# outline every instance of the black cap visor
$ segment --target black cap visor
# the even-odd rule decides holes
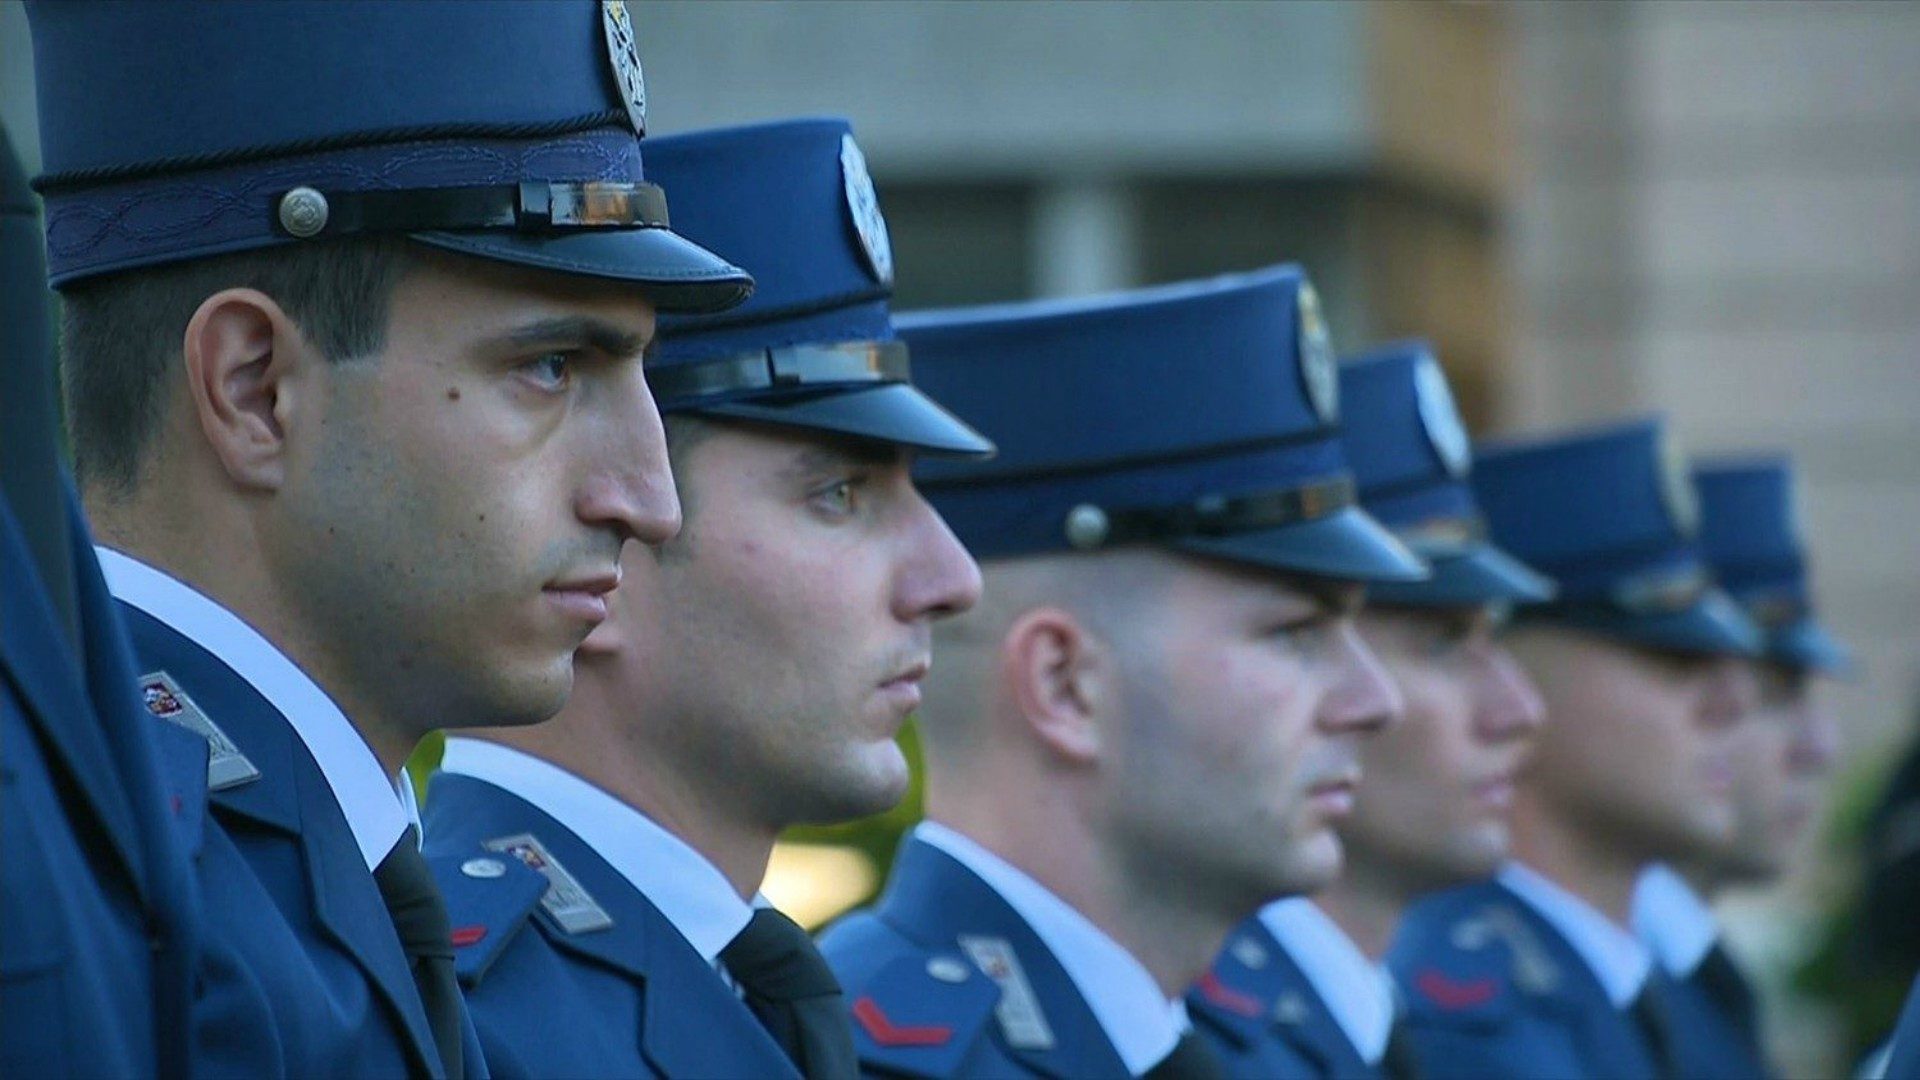
[[[666,228],[625,228],[526,233],[491,230],[410,233],[413,240],[457,253],[560,273],[635,283],[661,312],[692,314],[713,313],[737,306],[751,295],[753,284],[750,274]]]
[[[1314,520],[1220,536],[1184,536],[1169,542],[1178,550],[1264,568],[1315,576],[1367,582],[1402,582],[1423,580],[1429,575],[1428,565],[1373,517],[1357,506],[1348,506]]]
[[[1408,606],[1470,606],[1491,603],[1537,604],[1551,599],[1556,591],[1553,581],[1495,546],[1482,542],[1442,545],[1411,543],[1412,551],[1429,561],[1433,574],[1428,580],[1408,583],[1383,582],[1369,588],[1369,601]]]
[[[826,388],[782,398],[745,399],[687,409],[694,414],[745,420],[861,438],[902,446],[932,455],[977,458],[990,457],[995,451],[994,444],[908,382],[859,383],[847,388]]]
[[[1687,653],[1760,657],[1764,640],[1759,629],[1730,597],[1716,589],[1707,591],[1687,607],[1672,612],[1635,613],[1606,604],[1550,605],[1533,610],[1541,619],[1647,647]]]

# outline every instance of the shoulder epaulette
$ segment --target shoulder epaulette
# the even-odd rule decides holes
[[[546,878],[514,857],[477,850],[468,854],[430,854],[427,860],[444,897],[451,922],[457,976],[464,987],[475,987],[528,921],[549,886]]]
[[[988,1039],[1000,993],[998,986],[959,950],[927,950],[905,939],[868,911],[840,920],[822,939],[823,951],[841,977],[851,1015],[856,1050],[863,1063],[880,1071],[916,1077],[939,1078],[965,1074],[977,1048]]]

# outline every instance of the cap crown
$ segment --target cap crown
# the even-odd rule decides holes
[[[1702,517],[1701,544],[1722,585],[1737,597],[1756,592],[1785,593],[1796,599],[1805,599],[1805,565],[1794,512],[1791,474],[1785,458],[1703,462],[1692,474],[1701,499]]]
[[[1298,266],[1286,265],[1251,273],[1083,299],[992,306],[901,315],[895,325],[913,351],[918,384],[999,444],[999,457],[989,462],[925,461],[919,471],[925,490],[964,542],[982,558],[1070,548],[1063,523],[1075,506],[1147,507],[1244,496],[1350,478],[1338,435],[1331,351],[1310,285]]]
[[[735,352],[805,343],[892,340],[893,331],[887,303],[892,291],[892,260],[885,227],[864,162],[847,120],[820,117],[654,138],[646,142],[649,176],[670,193],[674,230],[754,271],[757,292],[748,302],[722,315],[663,318],[653,363],[661,366]]]
[[[354,232],[391,231],[472,255],[571,273],[653,283],[662,306],[708,309],[736,303],[751,287],[746,275],[666,232],[657,191],[645,187],[638,137],[644,126],[645,96],[632,22],[622,1],[415,3],[407,0],[137,3],[38,0],[30,6],[43,147],[49,279],[56,285],[107,273]]]
[[[1597,429],[1485,445],[1475,459],[1471,481],[1495,541],[1558,581],[1561,601],[1572,603],[1620,598],[1626,593],[1670,583],[1704,585],[1708,574],[1697,544],[1697,503],[1683,462],[1659,418],[1644,418]]]
[[[1430,347],[1425,341],[1405,341],[1384,345],[1355,356],[1341,366],[1340,392],[1343,411],[1342,440],[1364,504],[1376,517],[1395,529],[1414,529],[1434,523],[1480,524],[1481,513],[1467,481],[1472,451],[1445,378]]]

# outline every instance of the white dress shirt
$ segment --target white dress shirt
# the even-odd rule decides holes
[[[1292,897],[1270,903],[1260,911],[1259,918],[1311,984],[1353,1046],[1368,1065],[1378,1065],[1385,1053],[1395,1015],[1395,992],[1391,978],[1383,966],[1369,959],[1353,940],[1312,901],[1303,897]]]
[[[288,657],[250,625],[217,602],[161,570],[107,547],[95,548],[111,595],[161,622],[220,659],[284,716],[323,774],[370,872],[394,847],[409,825],[418,826],[418,815],[405,776],[389,776],[363,738],[328,695]]]
[[[1535,871],[1517,862],[1508,862],[1499,872],[1497,880],[1559,931],[1599,980],[1610,1001],[1619,1009],[1627,1009],[1641,991],[1651,971],[1652,957],[1646,947],[1631,933],[1621,927],[1591,905]]]
[[[1676,872],[1664,864],[1652,864],[1644,870],[1637,881],[1633,899],[1632,920],[1635,932],[1667,972],[1677,978],[1687,978],[1695,972],[1721,936],[1718,922],[1704,899]]]
[[[965,836],[935,821],[923,821],[912,831],[915,838],[942,850],[980,878],[1014,910],[1060,963],[1132,1076],[1141,1076],[1171,1053],[1190,1025],[1182,998],[1168,999],[1145,966],[1087,918],[1027,874]]]
[[[719,954],[748,924],[757,905],[741,898],[721,870],[687,843],[617,797],[554,764],[512,748],[482,740],[449,737],[440,770],[488,782],[540,808],[597,853],[651,903],[709,964],[720,970]]]

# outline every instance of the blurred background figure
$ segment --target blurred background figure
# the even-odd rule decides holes
[[[1641,873],[1633,900],[1633,928],[1674,982],[1669,1002],[1679,1025],[1707,1047],[1727,1077],[1766,1075],[1762,1017],[1743,963],[1726,947],[1708,901],[1733,887],[1771,885],[1791,862],[1820,798],[1834,761],[1835,719],[1815,705],[1812,691],[1816,677],[1844,675],[1850,667],[1848,652],[1815,618],[1806,582],[1806,562],[1794,507],[1790,466],[1784,457],[1772,456],[1713,460],[1695,469],[1693,476],[1701,501],[1701,546],[1721,586],[1739,603],[1764,636],[1762,655],[1749,662],[1756,689],[1755,705],[1735,726],[1729,745],[1733,829],[1727,842],[1679,864],[1651,866]]]
[[[1891,1021],[1909,979],[1876,997],[1839,962],[1864,862],[1858,836],[1908,736],[1920,664],[1920,588],[1912,537],[1920,534],[1920,369],[1920,306],[1920,4],[1556,4],[890,5],[828,3],[635,6],[650,35],[645,61],[657,134],[813,112],[849,115],[860,132],[892,230],[903,307],[1087,292],[1300,259],[1320,284],[1336,341],[1432,338],[1475,435],[1662,407],[1691,448],[1777,444],[1795,457],[1826,620],[1859,651],[1859,678],[1815,686],[1815,703],[1845,720],[1831,790],[1806,846],[1773,888],[1735,892],[1715,905],[1765,998],[1776,998],[1773,1063],[1790,1075],[1834,1072],[1850,1045]],[[912,800],[883,822],[777,850],[767,892],[784,910],[823,919],[872,892],[897,835],[916,818]],[[24,153],[34,145],[30,50],[19,5],[0,4],[0,112]],[[1789,976],[1824,942],[1826,962],[1794,982]]]

